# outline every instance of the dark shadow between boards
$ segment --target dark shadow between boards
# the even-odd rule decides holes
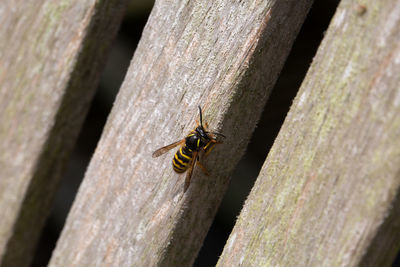
[[[231,184],[207,236],[194,266],[211,266],[215,265],[243,204],[254,182],[270,148],[281,126],[293,99],[302,81],[336,7],[338,1],[321,2],[314,5],[295,43],[291,53],[272,93],[245,155],[236,168]],[[98,91],[94,99],[72,155],[56,196],[52,212],[44,228],[32,265],[34,267],[46,266],[60,234],[71,206],[84,175],[86,168],[95,149],[116,94],[122,82],[151,8],[149,7],[141,13],[134,12],[134,14],[127,13],[116,40],[110,53],[108,62],[103,73]]]
[[[225,196],[194,265],[195,267],[211,266],[215,265],[242,207],[244,202],[252,187],[271,146],[276,137],[294,98],[309,67],[338,4],[339,0],[330,0],[328,1],[315,1],[313,6],[301,30],[267,104],[249,145],[246,153],[236,168],[229,188]],[[138,41],[151,9],[151,5],[132,8],[128,11],[112,49],[97,92],[81,132],[56,196],[51,214],[43,230],[31,267],[46,267],[50,258],[82,179],[85,171],[99,139],[116,94],[123,80]],[[398,257],[392,266],[400,266],[400,258]]]
[[[211,266],[215,266],[232,229],[243,205],[255,181],[271,147],[283,123],[287,113],[309,67],[339,2],[338,0],[331,0],[329,1],[316,1],[310,11],[303,26],[300,31],[282,71],[272,92],[245,154],[239,163],[235,170],[229,187],[203,245],[194,265],[196,267]]]
[[[117,37],[114,41],[104,70],[101,77],[100,83],[87,116],[80,133],[75,148],[67,165],[65,173],[61,180],[59,187],[56,194],[51,213],[42,232],[31,266],[34,267],[46,267],[60,235],[69,211],[83,178],[91,157],[99,140],[108,115],[110,112],[113,103],[127,71],[132,57],[152,7],[151,2],[147,5],[140,5],[135,9],[134,5],[128,11],[123,21]]]

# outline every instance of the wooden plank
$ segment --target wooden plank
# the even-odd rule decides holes
[[[241,213],[218,262],[219,266],[390,266],[399,248],[400,230],[400,89],[400,2],[395,0],[373,1],[361,1],[343,0],[338,8],[325,37],[279,134],[265,162],[255,185]]]
[[[71,211],[61,237],[51,259],[50,266],[80,266],[84,265],[101,266],[188,266],[192,264],[204,239],[229,180],[230,174],[243,153],[273,85],[310,6],[311,1],[190,1],[161,1],[156,2],[135,54],[131,65]],[[203,120],[209,122],[211,128],[227,135],[225,143],[216,147],[204,163],[212,174],[207,177],[196,167],[189,189],[184,193],[184,176],[173,172],[171,162],[174,151],[154,160],[151,155],[154,150],[184,137],[195,125],[194,119],[198,119],[198,104],[204,108]]]
[[[25,266],[29,264],[37,239],[50,208],[52,198],[59,178],[87,111],[105,59],[105,55],[121,20],[126,1],[66,1],[56,2],[47,0],[33,1],[12,0],[0,3],[0,97],[0,213],[2,217],[0,227],[0,266]]]

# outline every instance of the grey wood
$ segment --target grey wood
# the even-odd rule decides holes
[[[245,149],[269,94],[312,1],[167,1],[161,0],[156,2],[99,143],[50,262],[50,266],[155,266],[190,266],[196,257],[229,181],[229,177]],[[174,151],[155,159],[150,155],[158,148],[183,138],[193,128],[198,117],[198,104],[204,109],[204,121],[208,121],[211,129],[224,133],[227,137],[223,145],[218,145],[204,163],[212,174],[207,177],[196,167],[189,190],[183,192],[184,175],[174,174],[171,164]]]
[[[51,205],[51,200],[64,165],[72,148],[88,107],[98,80],[100,69],[105,60],[105,55],[119,25],[126,1],[55,1],[43,0],[35,1],[8,0],[0,2],[0,193],[0,266],[28,266],[34,248]]]
[[[390,266],[400,246],[400,203],[399,199],[400,169],[400,2],[395,0],[373,1],[362,1],[342,0],[296,98],[229,238],[217,266]]]

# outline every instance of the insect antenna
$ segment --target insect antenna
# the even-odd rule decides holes
[[[205,133],[209,133],[224,137],[225,138],[227,137],[223,134],[216,132],[207,132]]]
[[[198,106],[200,115],[200,124],[203,128],[202,121],[202,111],[200,106]]]

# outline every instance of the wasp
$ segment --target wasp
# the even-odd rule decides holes
[[[209,173],[200,161],[200,154],[206,156],[212,151],[217,144],[222,144],[222,141],[217,141],[215,135],[226,138],[223,134],[214,132],[209,132],[207,123],[203,127],[202,116],[202,111],[200,106],[198,106],[199,110],[200,124],[197,122],[197,127],[184,138],[166,146],[160,148],[153,152],[152,156],[153,158],[158,157],[178,146],[180,147],[173,157],[172,164],[174,171],[178,173],[183,173],[187,171],[185,182],[184,193],[188,189],[195,164],[198,164],[206,175]]]

